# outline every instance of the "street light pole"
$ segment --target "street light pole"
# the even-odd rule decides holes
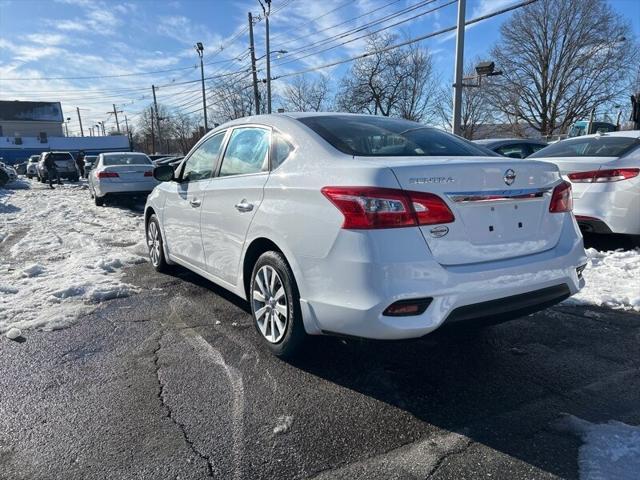
[[[464,45],[465,23],[465,18],[466,0],[458,0],[457,32],[456,41],[456,51],[454,81],[452,132],[456,135],[461,135],[461,116],[462,98],[463,80],[464,58]]]
[[[202,96],[204,117],[204,123],[205,133],[208,132],[208,126],[207,111],[205,90],[204,75],[203,58],[203,54],[204,48],[202,42],[197,42],[195,48],[197,52],[200,59],[201,75]]]

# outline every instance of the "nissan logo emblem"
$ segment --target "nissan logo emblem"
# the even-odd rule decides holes
[[[512,169],[507,169],[505,173],[503,179],[506,185],[510,186],[514,183],[516,178],[516,174],[514,170]]]

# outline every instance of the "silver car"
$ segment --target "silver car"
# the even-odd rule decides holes
[[[103,153],[98,156],[94,167],[88,175],[90,193],[97,206],[102,206],[108,198],[119,197],[146,197],[159,182],[153,177],[153,165],[147,154],[134,152],[120,152],[116,153]]]
[[[48,180],[48,173],[45,164],[46,161],[49,156],[53,156],[57,171],[60,178],[65,178],[71,181],[77,182],[79,178],[79,173],[76,166],[74,157],[72,156],[70,152],[54,151],[50,152],[43,152],[40,156],[37,168],[37,174],[40,181],[44,183]]]
[[[26,168],[26,174],[27,178],[31,179],[38,176],[37,171],[37,166],[40,159],[40,155],[32,155],[28,160]]]

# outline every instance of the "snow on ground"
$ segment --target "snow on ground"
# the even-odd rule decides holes
[[[586,285],[584,289],[566,302],[593,304],[620,309],[640,311],[640,248],[625,251],[621,249],[604,252],[589,248],[587,252],[589,259],[584,275]]]
[[[95,207],[84,184],[66,184],[51,190],[36,182],[20,181],[9,186],[8,190],[0,190],[0,335],[13,327],[22,329],[37,328],[47,330],[62,328],[79,317],[93,311],[99,301],[131,295],[137,289],[122,282],[122,266],[145,261],[146,251],[142,216],[123,207]]]
[[[617,421],[610,421],[605,424],[594,424],[571,415],[568,415],[554,423],[556,428],[580,436],[584,443],[580,448],[578,461],[580,480],[600,480],[607,479],[630,480],[638,480],[640,473],[640,427],[628,425]]]

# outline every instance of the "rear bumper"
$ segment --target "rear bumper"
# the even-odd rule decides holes
[[[332,259],[299,259],[304,278],[299,283],[306,329],[310,333],[338,334],[377,339],[401,339],[421,337],[448,323],[457,324],[470,322],[497,323],[532,313],[559,302],[576,293],[584,286],[584,280],[578,275],[577,268],[587,264],[581,236],[571,215],[566,215],[558,244],[552,249],[535,254],[503,260],[456,266],[441,265],[432,259],[420,234],[412,238],[412,229],[400,229],[376,232],[376,244],[371,246],[369,253],[384,249],[386,254],[394,244],[403,246],[392,251],[393,262],[364,261],[366,254],[354,253],[366,251],[361,241],[338,243],[329,255]],[[420,315],[397,317],[382,314],[388,306],[399,300],[432,298],[428,308]],[[318,326],[315,332],[308,326]]]
[[[98,197],[111,196],[146,196],[154,189],[157,184],[156,182],[131,182],[127,183],[121,182],[100,182],[94,185],[95,192]]]
[[[500,323],[531,314],[556,304],[571,296],[571,291],[567,284],[562,284],[521,294],[459,307],[452,311],[445,320],[443,326],[457,326],[463,324],[471,324],[488,325]]]
[[[610,227],[603,221],[599,219],[593,217],[578,215],[576,215],[576,220],[581,230],[586,233],[592,233],[609,234],[613,233]]]

